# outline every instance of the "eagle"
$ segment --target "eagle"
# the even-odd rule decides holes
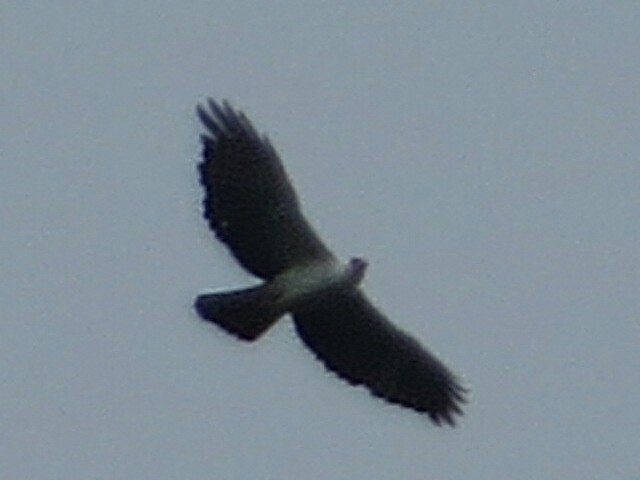
[[[284,315],[289,314],[302,341],[328,369],[351,384],[364,386],[375,396],[427,415],[435,425],[455,425],[457,415],[462,415],[461,405],[466,402],[466,390],[450,370],[415,339],[392,324],[369,300],[360,287],[368,263],[359,257],[340,262],[319,237],[301,211],[299,200],[276,151],[266,136],[258,133],[249,119],[225,100],[221,104],[209,98],[207,104],[197,106],[197,114],[206,131],[202,135],[202,161],[198,166],[200,180],[205,192],[203,203],[205,218],[218,239],[225,244],[243,268],[263,281],[259,285],[234,291],[201,294],[196,298],[194,307],[201,318],[217,325],[240,340],[251,342],[256,340]]]

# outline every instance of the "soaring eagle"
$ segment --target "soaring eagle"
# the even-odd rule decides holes
[[[203,319],[212,322],[242,340],[255,341],[285,314],[291,313],[299,337],[330,370],[353,385],[365,385],[373,395],[428,415],[435,424],[455,425],[455,415],[462,415],[461,404],[465,402],[465,391],[456,378],[440,361],[413,338],[397,328],[371,304],[359,287],[367,266],[365,260],[354,258],[345,263],[340,263],[319,238],[301,212],[297,197],[277,153],[267,138],[259,134],[245,115],[224,101],[221,105],[210,99],[207,107],[198,106],[197,113],[207,132],[201,136],[204,160],[199,165],[200,180],[205,191],[204,216],[218,239],[224,242],[241,265],[264,282],[258,286],[236,291],[204,294],[197,297],[194,307]]]

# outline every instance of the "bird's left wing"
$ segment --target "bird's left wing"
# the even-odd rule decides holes
[[[198,115],[208,132],[201,137],[203,144],[203,160],[199,167],[201,184],[205,187],[204,214],[217,237],[227,245],[238,260],[247,270],[264,279],[270,279],[293,266],[312,261],[331,259],[332,255],[315,233],[301,212],[296,195],[277,154],[267,138],[258,134],[248,119],[241,112],[234,110],[226,101],[220,105],[209,99],[208,108],[199,106],[197,110]]]
[[[363,384],[375,395],[393,403],[397,403],[429,415],[433,422],[440,425],[443,421],[451,425],[455,425],[455,415],[462,415],[460,405],[465,402],[465,390],[450,371],[434,356],[425,349],[414,339],[391,324],[366,298],[357,288],[338,289],[326,295],[319,296],[294,310],[294,320],[298,334],[306,344],[330,370],[354,385]]]

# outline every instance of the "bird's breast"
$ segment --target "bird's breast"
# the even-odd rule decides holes
[[[285,302],[294,304],[304,299],[321,293],[329,289],[340,286],[348,280],[348,266],[340,264],[336,261],[327,261],[297,266],[281,274],[272,281],[282,293],[282,298]]]

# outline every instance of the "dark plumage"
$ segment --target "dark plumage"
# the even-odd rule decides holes
[[[278,156],[266,137],[261,137],[246,117],[225,102],[221,105],[209,99],[208,109],[198,106],[197,113],[208,132],[202,136],[204,161],[199,165],[200,179],[205,190],[204,215],[218,239],[225,243],[244,268],[265,281],[262,285],[238,291],[200,295],[196,300],[195,307],[201,317],[216,324],[243,340],[254,341],[284,314],[291,313],[300,338],[330,370],[352,384],[365,386],[376,396],[427,414],[434,423],[455,425],[455,416],[462,414],[465,390],[450,371],[414,339],[391,324],[366,298],[359,288],[367,263],[357,258],[345,264],[340,264],[319,238],[301,213],[297,198]]]
[[[204,161],[199,166],[201,182],[205,190],[204,215],[219,239],[227,245],[243,267],[262,279],[269,280],[279,273],[302,262],[328,259],[333,257],[308,224],[300,211],[296,195],[288,180],[280,159],[266,137],[260,137],[243,114],[233,111],[227,102],[221,106],[209,100],[210,115],[200,106],[197,110],[199,117],[208,130],[208,135],[202,135]]]

